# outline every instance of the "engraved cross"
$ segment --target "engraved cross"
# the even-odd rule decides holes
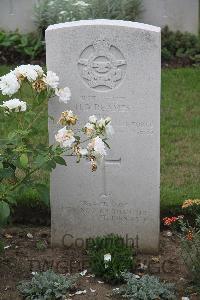
[[[121,157],[118,159],[104,159],[103,163],[102,164],[102,176],[103,190],[102,194],[99,196],[102,198],[107,198],[109,195],[107,185],[107,179],[106,168],[111,165],[120,166],[121,164]]]

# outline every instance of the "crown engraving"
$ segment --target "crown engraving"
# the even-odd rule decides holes
[[[112,89],[116,87],[120,83],[124,76],[125,72],[126,62],[122,54],[118,48],[111,44],[108,40],[104,39],[97,39],[92,45],[87,48],[86,47],[87,51],[83,51],[78,63],[80,67],[80,72],[81,76],[87,84],[90,87],[95,89],[104,91]]]

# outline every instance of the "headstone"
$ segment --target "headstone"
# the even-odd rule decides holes
[[[92,173],[88,161],[83,161],[77,166],[72,158],[68,159],[68,168],[59,166],[52,172],[51,179],[52,244],[54,246],[85,244],[86,238],[112,233],[120,234],[127,241],[134,241],[142,251],[151,252],[157,252],[159,244],[159,205],[160,153],[160,28],[143,24],[124,21],[96,20],[91,20],[52,25],[46,31],[47,63],[48,69],[57,73],[61,80],[61,85],[70,87],[72,94],[72,100],[66,105],[61,105],[54,98],[49,105],[49,113],[57,119],[63,110],[72,109],[80,118],[80,124],[84,125],[91,114],[100,117],[111,116],[115,134],[110,142],[111,148],[104,162],[98,170]],[[54,142],[54,136],[58,128],[50,122],[49,126],[50,142]]]
[[[0,3],[0,28],[6,31],[14,31],[19,30],[19,32],[24,33],[32,32],[36,30],[37,29],[34,18],[34,7],[38,2],[39,4],[39,0],[1,0]]]
[[[185,31],[198,35],[199,31],[199,0],[143,0],[142,2],[143,10],[140,19],[144,22],[149,24],[158,26],[163,27],[167,25],[171,30],[176,31],[186,32]]]

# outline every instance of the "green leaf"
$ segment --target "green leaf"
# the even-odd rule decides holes
[[[25,115],[24,114],[24,118],[28,123],[32,123],[31,122],[34,118],[36,114],[34,113],[36,112],[31,111],[27,111]]]
[[[64,165],[66,166],[67,165],[65,160],[61,157],[59,156],[55,156],[54,159],[57,164]]]
[[[0,223],[4,222],[9,216],[10,214],[10,208],[8,204],[9,203],[4,202],[6,201],[1,201],[0,204]]]
[[[48,159],[48,157],[44,155],[40,155],[40,153],[36,158],[34,163],[39,167],[40,167],[44,164],[47,163]]]
[[[56,168],[56,162],[53,160],[48,160],[48,161],[40,167],[45,170],[51,171]]]
[[[49,192],[49,188],[48,186],[44,184],[39,184],[39,183],[35,185],[35,187],[38,193],[39,197],[39,198],[45,205],[49,206],[50,199]]]
[[[25,153],[21,155],[20,158],[20,164],[22,168],[27,168],[28,164],[28,157],[26,153]]]
[[[7,168],[3,168],[5,169],[0,168],[0,179],[6,179],[14,177],[15,173],[13,169],[9,167]]]
[[[21,38],[21,45],[24,47],[28,45],[28,39],[26,35],[23,35]]]
[[[9,139],[5,138],[4,139],[0,139],[0,145],[2,146],[6,145],[9,141]]]
[[[37,94],[37,100],[40,105],[43,101],[44,102],[46,95],[46,91],[43,91]]]
[[[16,196],[13,192],[12,195],[8,195],[7,198],[8,203],[13,205],[17,205]]]

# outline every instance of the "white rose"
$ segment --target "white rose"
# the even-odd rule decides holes
[[[38,65],[33,65],[34,70],[37,72],[40,77],[44,74],[44,72],[42,68],[43,67],[41,67]]]
[[[39,75],[37,70],[38,68],[33,65],[27,64],[29,65],[22,65],[16,68],[15,68],[14,72],[17,77],[20,78],[20,76],[24,76],[22,77],[27,78],[27,80],[31,82],[35,81],[38,77],[38,75]]]
[[[6,75],[2,76],[0,79],[0,90],[1,90],[3,95],[8,95],[10,96],[14,94],[19,91],[20,85],[15,74],[12,72],[11,72]]]
[[[112,258],[110,253],[108,253],[104,255],[104,258],[105,268],[108,268],[108,262],[111,261]]]
[[[106,254],[104,256],[104,262],[108,262],[111,261],[112,258],[110,253]]]
[[[79,152],[82,156],[86,156],[88,154],[88,150],[86,149],[80,149]]]
[[[107,254],[105,254],[104,257],[105,268],[108,268],[108,264],[107,264],[110,260],[111,262],[111,254],[109,253]]]
[[[14,98],[16,99],[13,99],[6,101],[3,102],[3,105],[0,106],[3,107],[9,110],[9,111],[20,112],[20,111],[22,112],[26,111],[26,102],[20,101],[21,100]]]
[[[110,123],[106,125],[105,130],[107,136],[109,137],[113,135],[115,133],[112,125]]]
[[[87,125],[83,126],[88,129],[94,129],[95,128],[94,124],[88,123],[85,124]]]
[[[111,122],[111,118],[110,117],[106,117],[105,122],[106,120],[106,124],[107,123]]]
[[[101,118],[97,123],[98,127],[100,128],[104,128],[106,124],[105,123],[105,119]]]
[[[59,97],[59,101],[64,103],[67,104],[68,102],[69,100],[70,102],[71,96],[71,92],[69,88],[67,87],[66,87],[62,89],[56,89],[55,94]]]
[[[89,117],[89,122],[92,123],[96,123],[97,119],[98,118],[94,115],[93,115]]]
[[[75,141],[74,134],[72,130],[67,130],[65,126],[64,128],[60,129],[56,135],[55,136],[56,141],[60,143],[61,147],[68,147],[70,148],[74,142]]]
[[[47,75],[43,78],[43,81],[49,86],[54,89],[56,89],[58,87],[59,83],[59,78],[56,73],[55,73],[51,71],[47,71]]]
[[[66,111],[68,115],[68,117],[74,117],[74,115],[72,110],[67,110],[69,111]]]
[[[97,154],[98,156],[98,154],[102,156],[105,156],[106,155],[105,144],[102,140],[102,139],[97,136],[98,137],[94,138],[93,143],[94,141],[94,150]]]

